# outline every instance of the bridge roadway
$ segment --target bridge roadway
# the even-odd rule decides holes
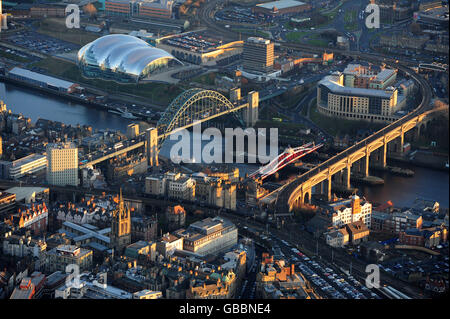
[[[278,213],[285,213],[292,210],[295,206],[303,203],[306,194],[311,195],[311,188],[325,180],[328,179],[327,192],[331,193],[331,176],[339,172],[343,169],[347,169],[347,180],[349,184],[350,169],[352,164],[361,158],[366,157],[365,167],[368,171],[369,160],[369,156],[372,151],[384,146],[384,156],[386,156],[386,146],[388,142],[400,136],[402,139],[404,133],[413,128],[429,113],[432,94],[431,87],[427,81],[417,74],[405,66],[396,63],[395,65],[390,65],[410,75],[420,86],[422,97],[422,101],[416,109],[403,117],[380,130],[319,165],[313,169],[299,176],[294,180],[282,186],[278,192],[275,210]],[[374,59],[365,55],[363,59],[374,62],[379,62],[379,60]],[[384,62],[388,65],[390,63]]]

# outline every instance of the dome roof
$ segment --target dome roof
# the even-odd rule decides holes
[[[144,41],[133,36],[117,34],[103,36],[89,43],[80,49],[78,53],[78,63],[97,66],[102,69],[125,73],[132,76],[139,77],[146,67],[152,63],[160,59],[173,60],[183,64],[170,54],[163,50],[153,47]]]

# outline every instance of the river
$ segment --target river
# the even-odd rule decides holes
[[[0,82],[0,97],[14,113],[21,113],[25,116],[31,118],[34,123],[39,117],[74,125],[89,125],[96,129],[113,129],[125,132],[127,125],[135,121],[118,116],[111,113],[68,101],[57,97],[43,94],[39,92]],[[410,206],[417,197],[432,199],[438,201],[442,207],[449,208],[449,171],[440,171],[424,168],[407,166],[416,172],[414,177],[401,177],[379,172],[370,172],[385,179],[385,185],[371,187],[356,185],[368,200],[377,203],[382,203],[391,200],[396,207]],[[169,151],[164,147],[163,154]]]

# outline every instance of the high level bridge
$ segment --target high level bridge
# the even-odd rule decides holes
[[[310,201],[312,191],[313,187],[318,186],[321,192],[330,200],[332,180],[337,184],[350,188],[350,175],[352,168],[364,176],[368,176],[370,162],[375,163],[382,167],[386,167],[386,156],[388,148],[388,143],[393,143],[395,147],[393,152],[403,152],[404,134],[408,131],[414,129],[428,114],[444,109],[448,110],[448,106],[441,107],[441,109],[431,109],[430,104],[432,95],[432,91],[428,82],[420,76],[409,69],[399,65],[395,65],[395,67],[410,75],[420,86],[422,96],[422,100],[420,104],[416,109],[400,119],[394,122],[324,162],[290,182],[282,186],[277,192],[277,197],[275,205],[275,209],[276,213],[284,214]]]

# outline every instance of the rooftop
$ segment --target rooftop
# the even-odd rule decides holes
[[[32,162],[46,158],[46,156],[45,155],[37,154],[31,154],[29,155],[19,159],[12,162],[12,165],[13,167],[25,165]]]
[[[17,67],[15,67],[9,71],[9,74],[13,74],[19,76],[25,77],[34,80],[42,82],[44,82],[48,85],[68,89],[74,85],[75,83],[70,82],[56,78],[45,75],[28,70]]]
[[[265,8],[271,10],[275,7],[278,9],[283,9],[298,6],[305,5],[305,3],[303,2],[292,0],[278,0],[280,1],[275,1],[259,4],[256,5],[256,6]]]
[[[364,96],[362,97],[369,96],[379,97],[381,98],[390,99],[393,93],[394,92],[387,92],[383,90],[371,89],[348,87],[343,86],[333,81],[331,76],[327,76],[318,83],[321,85],[328,87],[331,91],[336,93],[357,96]]]

